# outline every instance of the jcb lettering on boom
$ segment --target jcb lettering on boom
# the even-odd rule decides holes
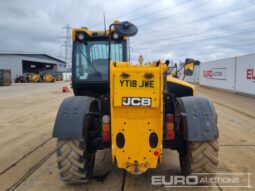
[[[120,86],[123,87],[143,87],[154,88],[154,80],[142,80],[141,82],[137,82],[137,80],[120,80]]]

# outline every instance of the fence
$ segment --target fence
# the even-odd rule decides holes
[[[194,75],[185,79],[185,80],[192,83],[197,83],[198,81],[200,85],[202,85],[236,92],[248,94],[255,95],[255,53],[250,55],[240,56],[239,57],[229,58],[218,60],[205,62],[201,62],[200,67],[195,68]]]

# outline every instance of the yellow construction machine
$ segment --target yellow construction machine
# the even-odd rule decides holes
[[[57,138],[57,165],[61,179],[67,183],[79,183],[86,182],[92,177],[96,151],[108,148],[112,151],[112,162],[116,164],[118,168],[124,169],[133,174],[141,174],[152,168],[156,168],[162,160],[164,149],[172,149],[179,152],[181,171],[186,175],[198,173],[212,173],[216,172],[218,161],[218,147],[217,140],[219,135],[217,125],[217,116],[213,105],[207,98],[194,96],[194,86],[167,74],[167,62],[159,62],[155,65],[133,65],[129,62],[128,41],[129,37],[134,36],[138,31],[137,27],[128,21],[122,22],[117,21],[110,25],[108,31],[92,31],[87,28],[75,28],[72,33],[73,47],[72,74],[72,83],[74,95],[65,99],[60,106],[56,119],[53,132],[53,137]],[[195,61],[191,59],[185,65],[186,75],[192,74],[192,67]],[[173,160],[170,156],[166,161]]]
[[[35,73],[29,73],[28,75],[27,73],[26,80],[28,82],[32,82],[33,83],[37,82],[41,82],[41,79],[39,74]]]
[[[40,73],[40,82],[54,83],[56,80],[54,76],[52,76],[54,75],[49,72],[44,72],[46,71]]]
[[[62,72],[56,71],[54,71],[50,74],[52,74],[56,81],[63,81],[63,76]]]

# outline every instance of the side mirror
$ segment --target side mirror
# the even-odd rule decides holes
[[[166,60],[165,63],[168,67],[170,63],[170,61],[168,60]]]
[[[184,71],[184,75],[187,76],[192,76],[193,75],[194,67],[195,60],[193,59],[187,58],[186,60],[185,58]]]
[[[194,65],[200,65],[200,61],[199,60],[195,60]]]
[[[117,34],[121,36],[125,36],[130,37],[136,35],[138,31],[138,29],[134,24],[127,21],[123,21],[125,22],[121,22],[117,24],[114,24],[114,27]]]

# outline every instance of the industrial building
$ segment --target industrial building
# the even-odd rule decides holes
[[[64,62],[64,61],[54,57],[47,54],[29,53],[22,53],[4,52],[0,52],[0,69],[10,69],[11,71],[11,77],[13,81],[17,76],[22,74],[25,73],[38,73],[42,71],[52,70],[61,71],[63,72],[66,71],[66,62]]]

